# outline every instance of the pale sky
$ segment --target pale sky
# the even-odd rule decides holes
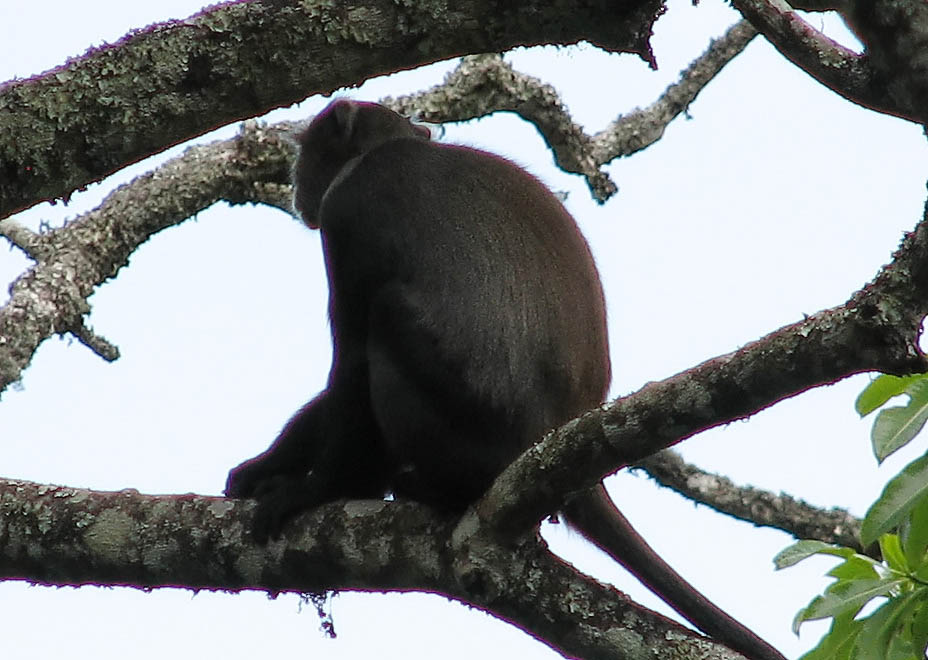
[[[558,171],[534,128],[505,114],[448,130],[444,138],[508,155],[569,197],[567,202],[593,247],[607,292],[615,397],[726,352],[810,313],[842,303],[875,274],[923,212],[928,155],[918,126],[861,109],[825,90],[759,39],[725,69],[656,146],[608,167],[621,192],[602,207],[593,203],[582,180]],[[121,360],[107,365],[76,341],[52,339],[41,346],[18,389],[6,392],[0,405],[0,476],[105,490],[133,487],[143,492],[219,494],[229,468],[264,449],[288,417],[324,385],[330,358],[319,236],[277,210],[220,205],[156,236],[133,255],[130,265],[92,297],[91,326],[121,348]],[[0,656],[95,658],[247,657],[297,653],[334,659],[366,657],[387,658],[560,657],[513,627],[439,596],[340,594],[332,604],[338,640],[324,638],[312,607],[300,612],[298,598],[159,590],[42,588],[0,582]],[[922,437],[878,469],[869,448],[870,419],[858,420],[852,402],[867,381],[866,375],[780,403],[752,419],[694,437],[680,448],[688,460],[742,483],[791,494],[823,507],[841,506],[861,516],[891,476],[926,447]],[[723,608],[793,658],[814,645],[825,627],[807,624],[798,640],[789,630],[794,613],[825,586],[826,559],[775,574],[771,560],[791,537],[728,519],[658,488],[645,477],[623,474],[609,481],[611,493],[639,530],[677,569]],[[594,132],[623,112],[648,104],[738,16],[720,1],[675,0],[657,25],[654,46],[661,69],[655,73],[634,56],[604,54],[589,46],[537,49],[507,56],[514,66],[557,87],[577,120]],[[5,3],[0,13],[0,80],[32,75],[153,21],[186,16],[201,8],[193,0],[152,3],[37,1]],[[549,527],[545,534],[566,559],[666,614],[668,609],[579,538]],[[163,160],[162,155],[75,196],[70,206],[37,207],[22,217],[35,227],[42,218],[55,224],[92,207],[115,185]],[[439,83],[453,63],[373,81],[346,94],[364,101],[411,92]],[[0,249],[0,279],[9,283],[28,266],[19,252]],[[328,102],[318,97],[269,119],[308,117]],[[837,39],[853,45],[837,22],[826,23]]]

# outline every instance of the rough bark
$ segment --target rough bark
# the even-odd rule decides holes
[[[219,4],[186,19],[166,22],[129,34],[115,44],[103,46],[46,73],[0,86],[0,219],[44,200],[56,199],[154,153],[228,123],[253,116],[380,75],[470,53],[501,52],[519,46],[574,43],[584,39],[611,50],[637,53],[653,63],[648,42],[653,22],[663,10],[662,0],[574,0],[553,5],[545,0],[518,2],[471,0],[450,4],[440,0],[410,3],[372,0],[332,3],[325,0],[256,0]]]

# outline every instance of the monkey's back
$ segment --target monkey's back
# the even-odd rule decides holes
[[[367,344],[372,405],[387,443],[399,456],[411,496],[444,504],[467,503],[481,494],[499,471],[547,430],[602,401],[610,379],[603,292],[589,248],[571,216],[543,184],[513,163],[482,151],[412,139],[388,141],[349,166],[326,193],[320,215],[330,275],[343,305],[331,310],[337,336],[348,334]]]

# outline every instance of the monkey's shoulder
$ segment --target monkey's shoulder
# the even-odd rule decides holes
[[[481,206],[513,206],[518,199],[521,206],[528,204],[537,208],[551,208],[559,213],[561,206],[549,189],[536,177],[509,159],[489,152],[467,146],[435,142],[414,138],[398,138],[384,142],[360,157],[346,167],[333,184],[333,188],[343,186],[343,193],[357,200],[377,198],[416,200],[430,205],[439,197],[445,200],[458,197],[467,199],[469,204]]]
[[[420,170],[430,170],[436,166],[461,171],[471,170],[485,172],[489,170],[498,173],[535,178],[520,166],[505,157],[486,151],[464,145],[438,142],[414,138],[397,138],[384,142],[364,155],[363,159],[368,163],[375,164],[385,161],[406,166],[417,166]]]

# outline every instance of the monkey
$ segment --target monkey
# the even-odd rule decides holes
[[[319,229],[328,281],[333,360],[326,388],[289,420],[268,450],[230,470],[225,491],[229,497],[258,499],[252,533],[259,543],[278,536],[286,522],[300,512],[341,498],[408,498],[448,512],[461,512],[480,498],[506,466],[555,427],[604,402],[611,378],[604,294],[590,248],[571,215],[542,182],[512,162],[481,150],[432,141],[429,130],[382,106],[342,99],[332,102],[298,135],[299,153],[294,170],[295,208],[309,228]],[[658,556],[612,503],[601,484],[568,502],[561,513],[569,524],[613,557],[703,632],[754,660],[785,660],[773,648],[701,595]]]

